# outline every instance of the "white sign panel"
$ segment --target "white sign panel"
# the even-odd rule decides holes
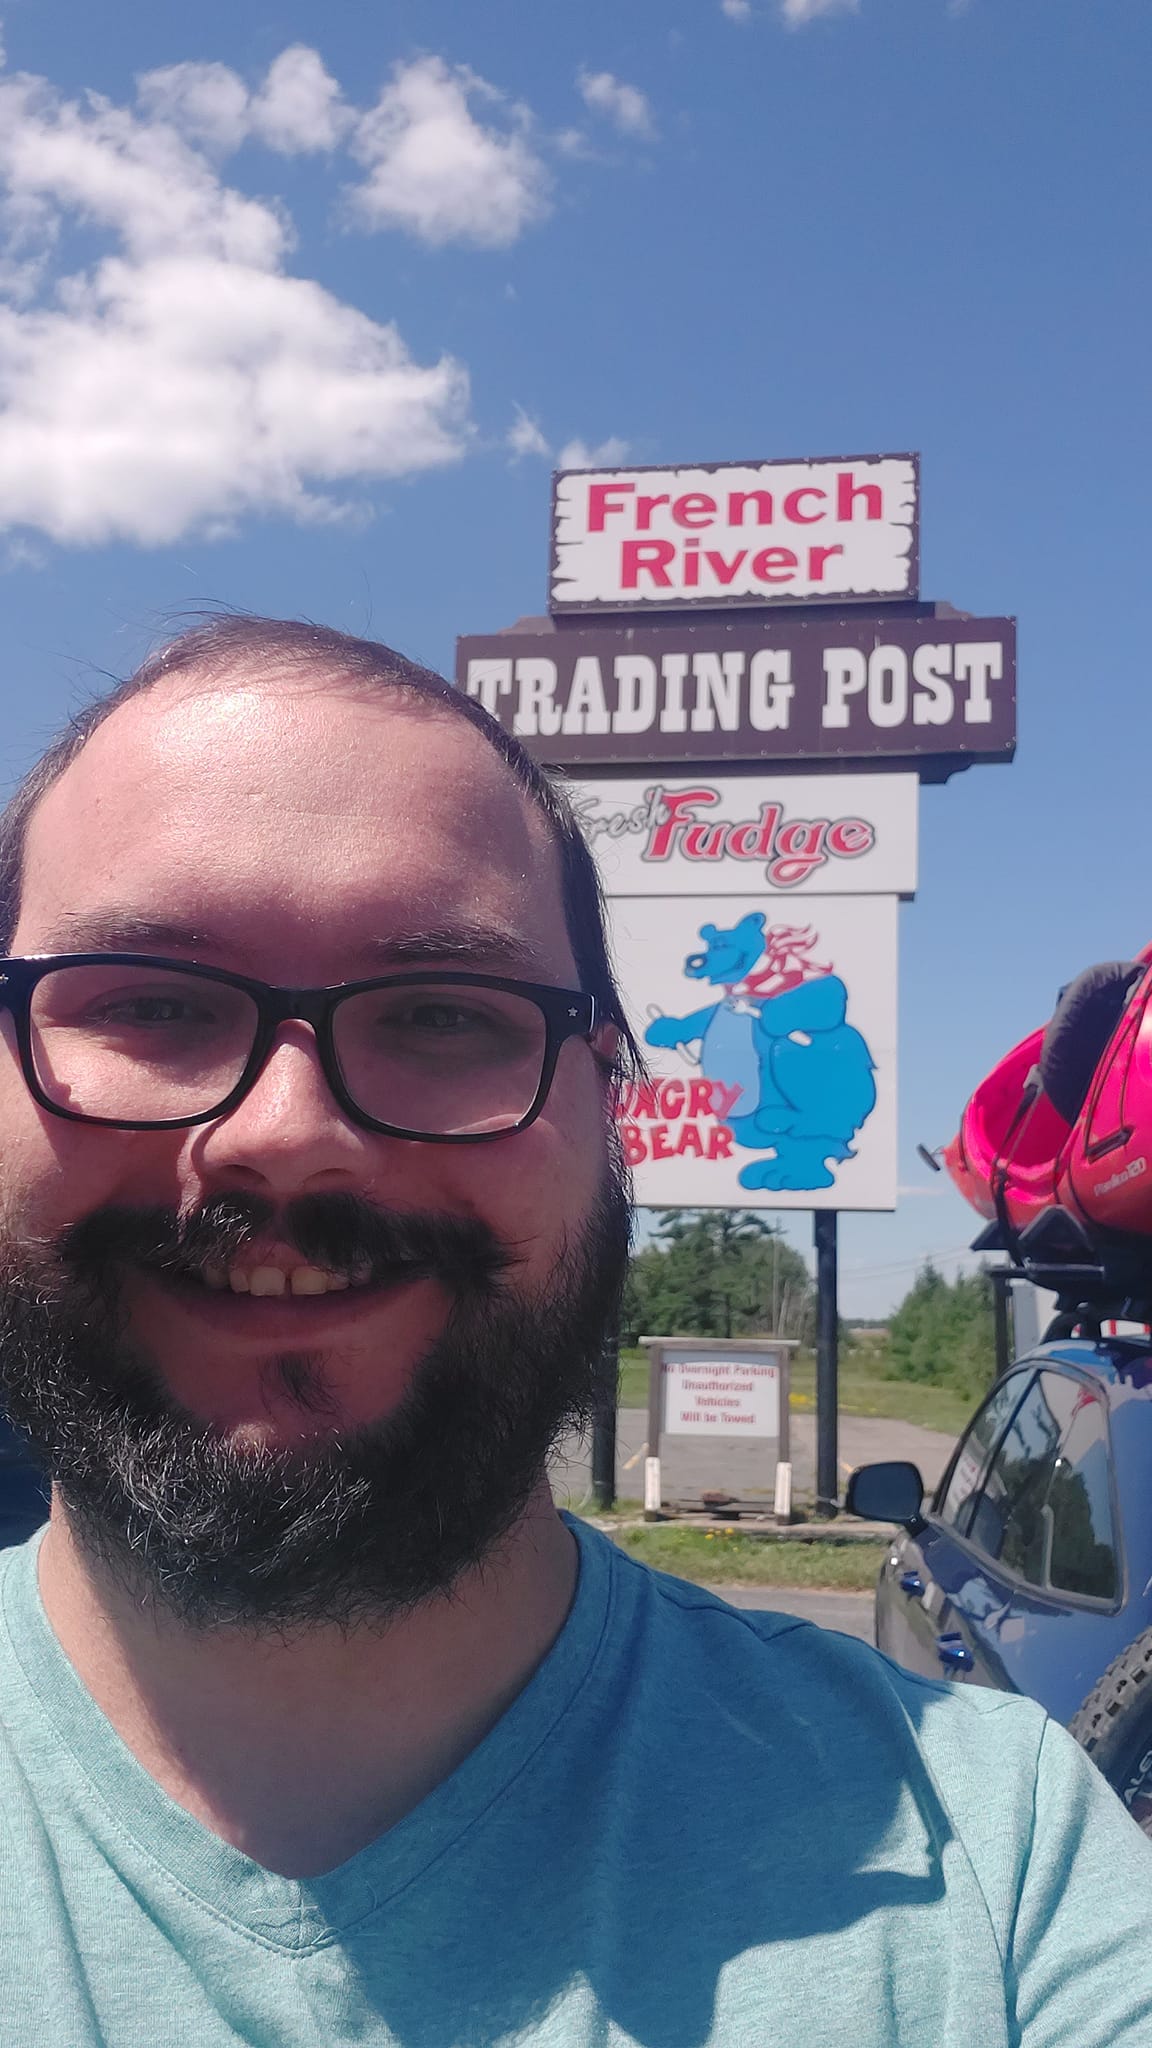
[[[918,587],[918,464],[912,455],[559,473],[554,482],[553,566],[550,603],[553,610],[663,607],[834,600],[838,597],[916,596]]]
[[[887,1210],[896,1207],[897,900],[893,897],[813,897],[798,915],[783,917],[780,902],[765,890],[764,899],[615,897],[608,905],[613,950],[626,1009],[648,1065],[650,1077],[625,1089],[619,1108],[620,1134],[640,1205],[657,1206]]]
[[[578,780],[567,784],[585,835],[594,850],[606,895],[731,895],[782,897],[818,894],[912,894],[917,880],[918,779],[914,774],[717,778],[705,773],[630,780]]]
[[[780,1440],[780,1369],[751,1353],[744,1357],[727,1351],[718,1358],[702,1345],[697,1358],[684,1357],[681,1345],[678,1356],[664,1363],[661,1375],[662,1407],[662,1431],[664,1435],[763,1438]]]

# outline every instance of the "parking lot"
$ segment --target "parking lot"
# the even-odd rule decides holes
[[[871,1593],[813,1590],[794,1588],[747,1586],[730,1587],[719,1586],[711,1589],[729,1604],[742,1609],[768,1610],[791,1615],[858,1638],[870,1644],[874,1641],[874,1599]]]

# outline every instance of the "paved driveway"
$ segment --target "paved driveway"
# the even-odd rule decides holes
[[[869,1593],[747,1586],[728,1587],[716,1586],[708,1589],[733,1606],[745,1609],[768,1610],[791,1615],[858,1638],[871,1644],[873,1640],[873,1595]]]

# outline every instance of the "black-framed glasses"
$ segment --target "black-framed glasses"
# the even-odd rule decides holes
[[[210,966],[116,951],[0,959],[0,1008],[10,1010],[26,1084],[41,1107],[69,1120],[140,1130],[184,1127],[211,1121],[230,1112],[257,1081],[282,1023],[299,1018],[312,1026],[327,1083],[344,1112],[362,1127],[399,1138],[446,1143],[479,1143],[522,1131],[538,1116],[548,1095],[561,1045],[569,1038],[592,1039],[598,1024],[596,1000],[583,992],[464,972],[408,972],[322,989],[282,988]]]

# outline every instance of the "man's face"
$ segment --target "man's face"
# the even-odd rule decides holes
[[[362,695],[322,680],[209,688],[178,681],[121,708],[98,732],[33,814],[14,954],[122,949],[198,960],[284,986],[325,986],[393,971],[452,968],[575,987],[556,859],[546,828],[498,757],[464,721],[393,698]],[[278,1224],[302,1198],[339,1197],[386,1217],[423,1215],[498,1246],[493,1312],[545,1304],[572,1266],[610,1191],[604,1073],[585,1042],[565,1043],[545,1110],[527,1131],[476,1147],[424,1144],[373,1134],[347,1119],[327,1087],[309,1026],[286,1024],[253,1091],[225,1118],[185,1130],[135,1133],[63,1121],[37,1108],[24,1084],[7,1015],[0,1047],[0,1223],[7,1248],[58,1247],[72,1228],[108,1210],[196,1212],[225,1198],[252,1200],[269,1220],[232,1263],[242,1273],[307,1263]],[[399,1282],[272,1297],[190,1285],[127,1257],[116,1268],[116,1340],[135,1368],[142,1361],[158,1398],[233,1456],[303,1458],[403,1416],[425,1361],[451,1340],[462,1310],[451,1262]]]

